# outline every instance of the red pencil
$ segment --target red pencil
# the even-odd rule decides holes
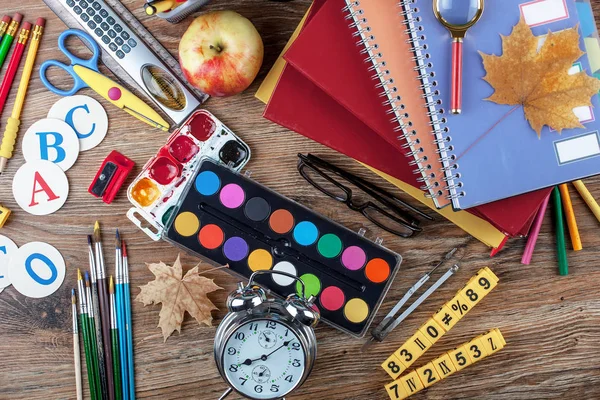
[[[28,22],[24,22],[18,36],[18,40],[8,65],[7,70],[0,86],[0,114],[1,114],[9,94],[13,82],[23,55],[30,33],[32,25]]]

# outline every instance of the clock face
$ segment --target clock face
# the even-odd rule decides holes
[[[283,397],[294,389],[302,378],[305,368],[305,354],[300,341],[292,329],[280,322],[271,320],[256,320],[247,323],[238,328],[229,338],[224,348],[223,365],[227,379],[234,388],[245,396],[255,399],[277,399]]]

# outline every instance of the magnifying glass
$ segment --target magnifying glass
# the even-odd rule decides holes
[[[484,0],[433,0],[433,10],[436,17],[443,26],[447,28],[452,37],[452,72],[451,111],[454,114],[460,114],[462,105],[462,83],[463,43],[467,30],[473,26],[482,16],[484,8]]]

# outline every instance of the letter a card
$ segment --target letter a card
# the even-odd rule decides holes
[[[58,210],[63,206],[67,199],[69,191],[69,185],[65,172],[57,165],[49,161],[37,160],[22,165],[16,173],[13,180],[13,194],[16,201],[23,210],[34,215],[47,215],[53,213]]]
[[[40,298],[48,296],[55,292],[63,283],[65,276],[66,268],[64,260],[59,251],[51,245],[40,242],[31,242],[24,245],[15,252],[11,258],[9,265],[9,277],[14,288],[23,295],[34,298]]]

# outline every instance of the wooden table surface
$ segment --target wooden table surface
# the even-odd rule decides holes
[[[366,400],[387,398],[383,385],[391,381],[378,365],[403,343],[439,306],[448,300],[479,268],[489,265],[501,280],[498,287],[418,362],[419,366],[450,349],[491,328],[500,328],[509,344],[500,353],[453,376],[413,397],[417,399],[600,399],[600,313],[599,224],[571,186],[584,251],[569,252],[570,276],[557,276],[555,241],[550,215],[546,216],[532,265],[520,265],[525,239],[513,239],[498,256],[490,260],[488,248],[442,218],[425,225],[425,233],[413,239],[399,239],[370,224],[367,220],[312,188],[296,173],[296,152],[312,152],[386,187],[390,187],[349,159],[261,118],[264,105],[252,96],[308,7],[308,0],[279,3],[262,0],[234,0],[226,2],[213,1],[206,10],[232,9],[253,20],[265,42],[265,60],[260,75],[248,91],[232,98],[212,98],[204,105],[246,141],[254,154],[248,166],[256,180],[354,230],[366,226],[368,238],[382,237],[386,246],[404,256],[403,267],[376,318],[377,322],[421,275],[452,247],[466,245],[461,270],[392,333],[384,343],[372,347],[366,354],[358,352],[364,340],[357,340],[323,324],[316,329],[319,345],[318,360],[310,378],[290,399],[345,399]],[[69,291],[75,286],[77,268],[87,268],[86,235],[91,233],[95,219],[101,220],[107,244],[115,228],[119,228],[129,244],[132,296],[138,295],[139,287],[154,278],[144,263],[175,260],[179,251],[164,242],[154,243],[124,217],[129,206],[124,190],[110,207],[87,193],[87,188],[105,155],[116,149],[136,161],[135,175],[166,139],[166,134],[150,129],[101,99],[110,117],[109,134],[100,146],[81,154],[75,166],[67,173],[71,186],[69,199],[62,209],[51,216],[32,216],[18,208],[11,193],[12,177],[23,161],[20,143],[7,171],[0,178],[0,202],[15,212],[0,233],[13,239],[19,246],[31,241],[46,241],[59,249],[68,264],[65,282],[55,294],[43,299],[28,299],[9,286],[0,295],[0,399],[75,399]],[[170,399],[216,399],[227,387],[215,368],[212,352],[215,329],[225,314],[225,299],[239,279],[220,271],[206,273],[225,289],[209,296],[220,309],[213,313],[215,327],[200,326],[187,314],[180,334],[175,333],[165,344],[157,324],[160,307],[133,302],[133,318],[137,395],[141,398]],[[66,26],[39,0],[1,1],[0,14],[22,13],[32,23],[38,15],[47,18],[47,27],[37,62],[62,56],[57,49],[57,36]],[[190,20],[174,25],[143,15],[142,0],[123,1],[173,54]],[[21,133],[35,121],[45,117],[51,105],[60,98],[44,88],[35,70],[25,105]],[[600,178],[587,179],[589,189],[600,198]],[[0,121],[4,128],[12,106],[14,90]],[[105,244],[107,264],[112,272],[114,255]],[[183,259],[186,270],[198,262],[186,254]],[[600,0],[592,0],[597,13],[600,9]],[[100,97],[85,89],[84,94]]]

